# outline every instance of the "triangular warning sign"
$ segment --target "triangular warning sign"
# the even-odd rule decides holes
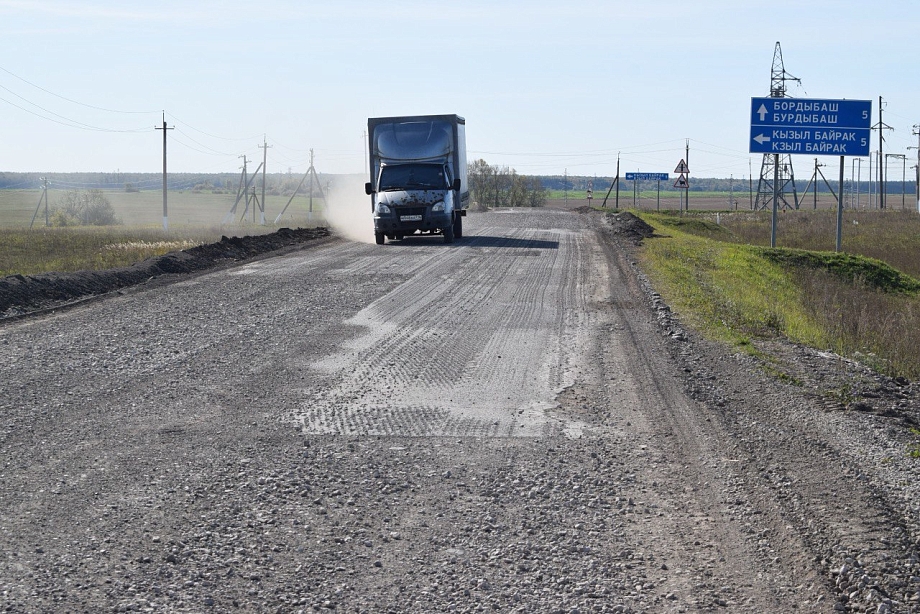
[[[674,184],[674,188],[685,189],[689,189],[689,183],[687,177],[683,174],[681,174]]]
[[[678,165],[674,171],[674,173],[685,174],[689,173],[689,169],[687,164],[684,159],[681,159]]]

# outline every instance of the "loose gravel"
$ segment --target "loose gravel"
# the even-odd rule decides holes
[[[155,284],[61,312],[47,311],[0,325],[0,608],[10,612],[436,612],[920,612],[920,514],[916,458],[919,388],[910,382],[888,380],[855,362],[776,339],[761,342],[757,358],[705,340],[681,324],[634,263],[635,241],[650,235],[627,216],[517,211],[469,215],[466,238],[452,249],[422,241],[380,247],[325,240],[257,263]],[[350,367],[371,365],[366,323],[388,312],[401,290],[452,257],[478,263],[483,304],[515,300],[491,286],[499,272],[521,276],[554,270],[548,256],[577,272],[571,314],[547,321],[557,332],[548,368],[528,353],[487,364],[511,381],[532,363],[562,383],[552,406],[527,409],[520,416],[539,415],[542,432],[510,437],[471,423],[466,434],[422,433],[422,425],[384,433],[310,429],[302,419],[314,405],[331,413],[359,391]],[[430,324],[402,346],[406,351],[450,337]],[[523,310],[507,327],[520,333],[536,317]],[[469,369],[480,356],[458,340]],[[544,294],[543,320],[560,297]],[[445,274],[431,292],[458,282]],[[455,299],[426,301],[430,311]]]

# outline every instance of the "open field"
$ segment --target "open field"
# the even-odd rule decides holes
[[[167,202],[170,226],[218,227],[234,205],[236,194],[194,193],[190,191],[169,191]],[[162,227],[162,191],[125,192],[121,191],[106,191],[105,195],[114,207],[118,216],[126,226],[147,227]],[[0,228],[28,228],[38,206],[41,194],[40,190],[0,190]],[[313,198],[313,216],[309,211],[309,198],[299,194],[291,203],[278,225],[285,226],[307,226],[316,223],[316,218],[322,215],[323,200],[317,197]],[[266,222],[271,224],[291,197],[266,195]],[[52,209],[66,192],[61,190],[48,190],[48,202]],[[44,204],[42,204],[35,221],[35,227],[44,225]],[[246,204],[242,201],[237,207],[237,211],[233,224],[239,223]],[[247,216],[249,223],[253,223],[253,214],[251,210]]]
[[[169,232],[164,234],[162,227],[162,193],[153,191],[105,193],[123,224],[104,227],[44,227],[44,204],[31,231],[29,225],[38,203],[39,193],[31,190],[0,190],[0,276],[17,274],[28,275],[47,272],[67,272],[81,270],[96,270],[125,266],[149,257],[218,240],[224,235],[249,235],[269,233],[280,227],[311,227],[323,223],[323,200],[314,197],[312,216],[308,197],[297,196],[277,224],[273,222],[290,197],[266,195],[266,225],[259,224],[252,211],[241,221],[245,203],[241,202],[231,223],[223,225],[223,221],[234,204],[235,194],[168,192]],[[52,208],[63,193],[49,190],[49,202]]]

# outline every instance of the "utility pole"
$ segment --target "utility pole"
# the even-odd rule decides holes
[[[619,174],[619,152],[618,154],[616,176],[614,180],[609,187],[602,204],[602,208],[606,208],[606,204],[611,192],[616,185],[617,189],[617,201],[616,208],[618,209],[619,183],[618,184]]]
[[[867,209],[874,208],[873,195],[874,195],[873,186],[873,182],[872,163],[875,152],[870,152],[868,159],[869,164],[868,171],[869,182],[868,189],[868,200]]]
[[[685,197],[686,211],[689,212],[689,139],[685,139],[685,156],[684,161],[686,162],[687,172],[687,187],[684,191],[686,195]]]
[[[265,209],[266,187],[267,148],[269,148],[265,136],[263,134],[263,145],[259,146],[263,151],[262,178],[262,201],[260,205],[260,224],[265,226]]]
[[[729,210],[730,210],[737,207],[734,207],[733,186],[733,176],[734,175],[730,174],[730,189],[729,206]]]
[[[277,224],[295,197],[299,192],[304,183],[309,176],[310,180],[309,215],[308,219],[312,220],[312,204],[314,179],[320,195],[326,202],[326,197],[321,184],[315,170],[313,162],[313,151],[311,148],[310,167],[301,179],[285,206],[275,219],[275,223]]]
[[[894,130],[882,121],[883,105],[883,99],[879,95],[879,121],[872,129],[879,129],[879,157],[877,166],[878,180],[878,187],[877,191],[879,198],[879,208],[884,209],[886,205],[885,200],[885,180],[883,167],[885,166],[885,160],[883,152],[884,135],[882,130]]]
[[[856,198],[856,202],[855,209],[859,210],[860,200],[860,194],[861,172],[861,158],[856,158],[857,165],[857,169],[856,192],[855,196]]]
[[[918,147],[913,147],[909,146],[907,150],[913,149],[917,149],[917,164],[914,168],[916,169],[916,174],[915,193],[917,200],[917,211],[920,212],[920,124],[916,124],[912,126],[913,130],[912,134],[918,137]]]
[[[896,154],[891,153],[885,154],[886,160],[886,173],[887,171],[887,159],[889,158],[902,159],[902,210],[906,209],[905,208],[905,193],[906,171],[906,154]]]
[[[42,204],[43,200],[45,205],[45,227],[50,226],[47,192],[48,181],[46,177],[39,178],[42,182],[42,193],[40,196],[37,207],[30,223],[29,229],[31,230]]]
[[[308,214],[310,219],[312,220],[313,206],[314,182],[315,173],[314,164],[314,152],[312,148],[310,150],[310,170],[309,177],[310,175],[309,196],[309,203]]]
[[[818,188],[817,179],[820,167],[824,166],[823,164],[819,164],[818,159],[819,158],[815,158],[815,167],[814,174],[812,179],[814,183],[813,202],[813,210],[817,210],[817,194]]]
[[[755,210],[754,209],[753,192],[752,164],[749,157],[749,206],[751,211]]]
[[[173,127],[167,127],[167,124],[165,120],[165,111],[163,111],[163,117],[162,127],[155,127],[155,129],[163,131],[163,169],[162,186],[163,208],[163,224],[164,232],[168,232],[167,194],[167,131],[175,128]]]
[[[855,203],[853,186],[852,185],[855,179],[856,162],[856,158],[851,158],[851,182],[850,199],[850,203],[851,208],[855,209],[858,207],[853,203]],[[856,188],[858,194],[858,184]]]
[[[564,171],[564,182],[563,186],[564,190],[564,203],[567,207],[567,167]]]

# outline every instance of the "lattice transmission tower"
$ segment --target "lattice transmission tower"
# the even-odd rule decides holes
[[[755,202],[754,206],[755,210],[762,210],[772,206],[774,191],[774,177],[777,181],[777,206],[784,209],[789,208],[798,209],[798,203],[791,155],[787,154],[764,154]],[[801,80],[788,73],[784,67],[780,42],[776,42],[771,73],[770,97],[777,98],[787,98],[786,82],[791,80],[801,84]],[[792,197],[792,205],[787,198],[790,193]],[[775,172],[778,164],[778,173]]]

